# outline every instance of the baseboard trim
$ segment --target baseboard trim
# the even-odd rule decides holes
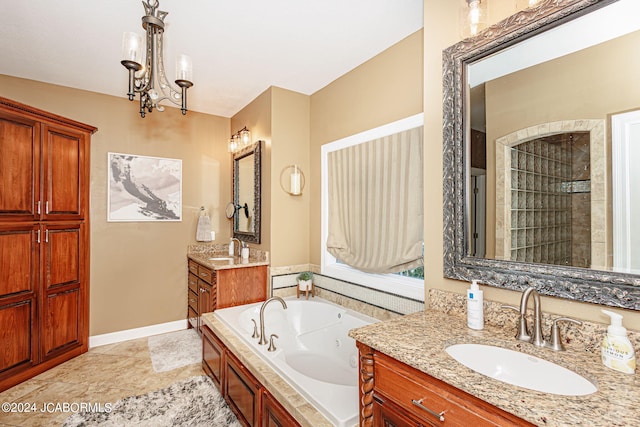
[[[141,338],[159,334],[177,331],[186,329],[188,326],[188,321],[186,319],[143,327],[93,336],[89,336],[89,348],[116,343],[133,339]]]

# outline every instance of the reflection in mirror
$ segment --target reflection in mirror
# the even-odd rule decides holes
[[[233,203],[235,207],[233,215],[233,223],[234,225],[233,236],[243,241],[260,243],[260,207],[261,195],[261,151],[262,141],[258,141],[257,143],[234,154],[233,169]]]
[[[640,3],[636,0],[565,0],[545,3],[522,12],[474,38],[463,41],[445,51],[444,73],[445,147],[445,274],[449,277],[467,280],[477,277],[490,284],[519,290],[531,282],[547,294],[630,308],[640,309],[638,298],[640,256],[634,259],[632,248],[640,247],[640,235],[630,223],[640,212],[631,210],[640,200],[629,191],[632,186],[616,185],[634,179],[632,168],[623,166],[635,144],[640,144],[640,87],[635,76],[640,72],[640,56],[632,54],[640,44]],[[619,116],[627,132],[610,131]],[[636,113],[633,119],[621,119],[628,112]]]

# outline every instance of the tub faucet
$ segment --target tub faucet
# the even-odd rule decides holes
[[[541,317],[541,306],[540,297],[537,291],[532,287],[528,287],[524,292],[522,296],[520,305],[519,326],[516,338],[520,340],[530,342],[536,346],[544,346],[545,344],[544,338],[542,332]],[[529,334],[529,330],[527,324],[526,315],[529,296],[533,296],[534,304],[534,322],[531,335]]]
[[[268,341],[265,336],[264,325],[264,311],[266,307],[270,302],[275,300],[281,302],[283,309],[287,309],[287,305],[285,301],[280,297],[276,296],[272,296],[272,297],[268,299],[261,305],[260,312],[260,339],[258,344],[263,345],[267,344]]]

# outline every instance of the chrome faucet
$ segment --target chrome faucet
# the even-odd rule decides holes
[[[520,315],[519,320],[519,329],[516,338],[520,340],[530,342],[537,346],[545,346],[545,341],[542,333],[541,316],[541,306],[540,297],[537,291],[533,287],[529,287],[524,292],[522,296],[519,311]],[[529,330],[527,324],[526,316],[529,296],[533,296],[534,304],[534,322],[531,335],[529,334]]]
[[[261,305],[260,312],[260,338],[258,344],[263,345],[267,344],[268,341],[265,336],[264,325],[264,311],[266,307],[270,302],[275,300],[281,302],[283,309],[287,309],[287,305],[285,301],[280,297],[276,296],[272,296],[272,297],[268,299]]]

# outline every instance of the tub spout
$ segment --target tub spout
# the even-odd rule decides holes
[[[260,339],[258,344],[263,345],[267,344],[268,341],[265,336],[264,325],[264,311],[266,307],[270,302],[275,300],[280,302],[283,308],[283,309],[287,309],[287,304],[282,298],[277,296],[273,296],[265,301],[261,306],[260,311]]]

